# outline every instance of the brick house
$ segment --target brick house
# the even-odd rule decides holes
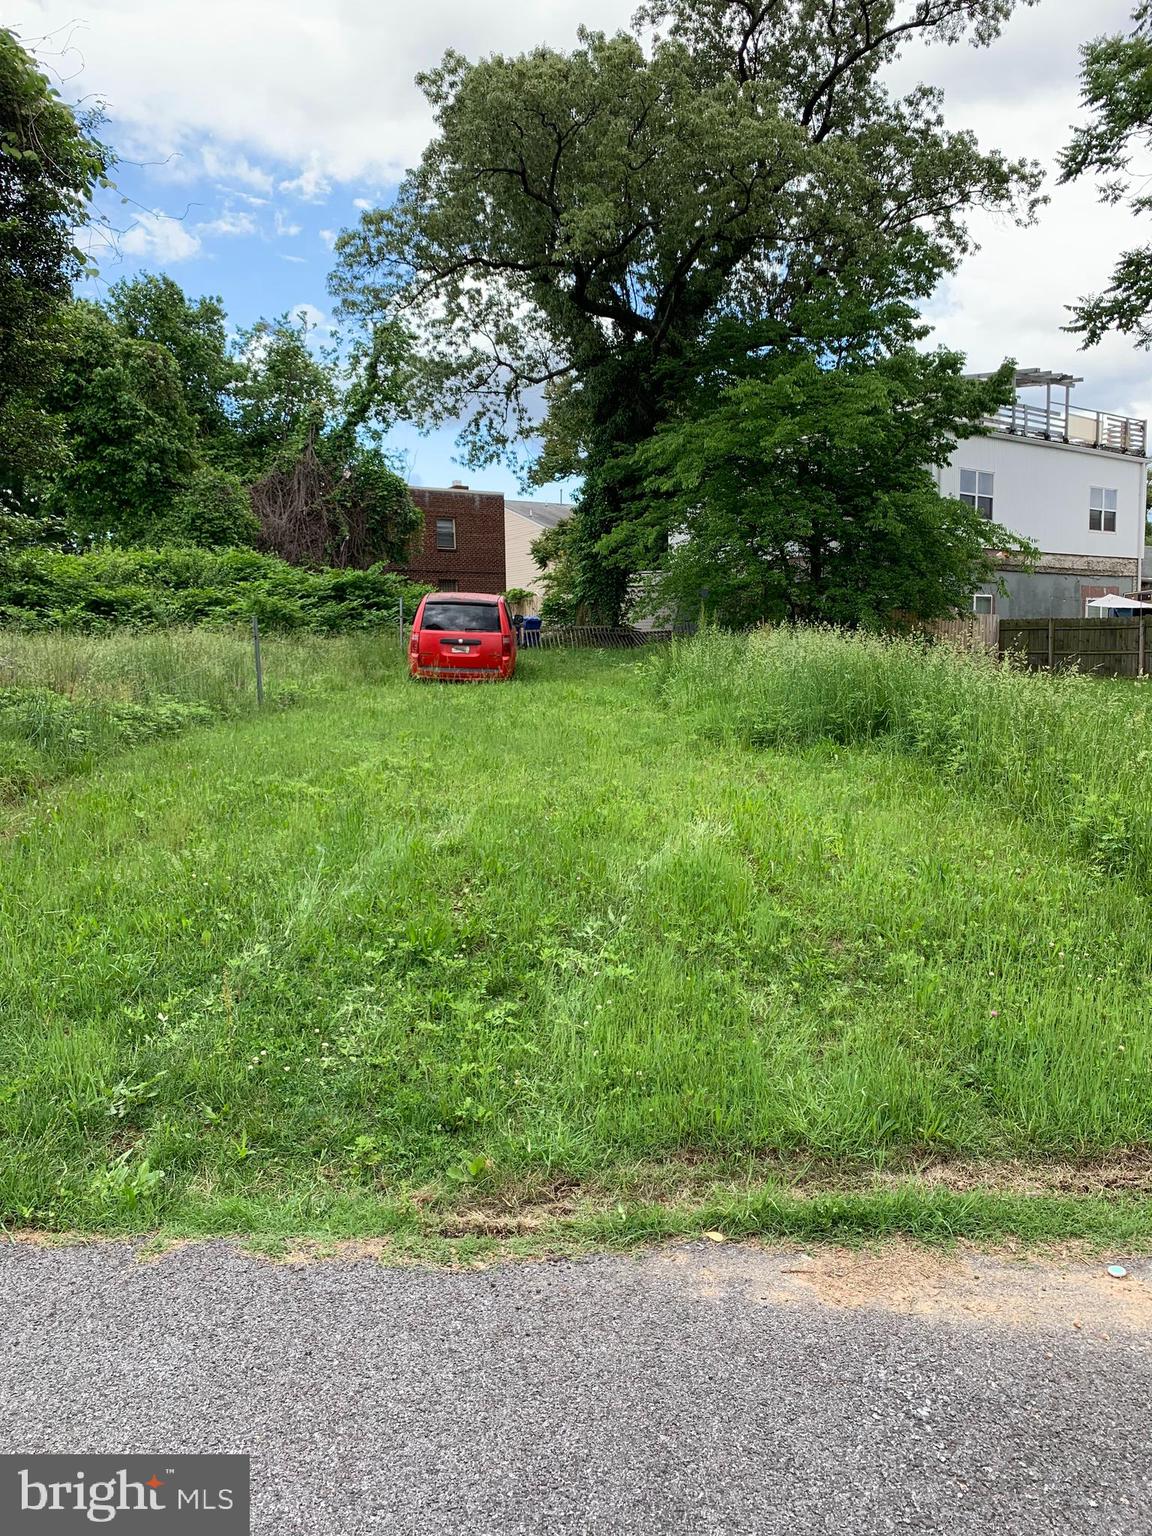
[[[412,581],[442,590],[455,590],[497,594],[506,590],[505,501],[501,492],[477,492],[458,482],[447,488],[409,487],[413,501],[425,516],[422,543],[402,569]]]

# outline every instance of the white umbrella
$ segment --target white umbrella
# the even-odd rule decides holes
[[[1152,611],[1152,603],[1144,602],[1117,594],[1107,594],[1103,596],[1088,600],[1086,606],[1106,611],[1120,609],[1127,611]]]

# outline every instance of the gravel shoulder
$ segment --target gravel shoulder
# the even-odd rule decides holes
[[[575,1532],[875,1533],[893,1531],[1141,1536],[1152,1532],[1152,1458],[1146,1420],[1152,1393],[1152,1261],[1132,1260],[1126,1279],[1110,1279],[1100,1258],[936,1253],[903,1243],[864,1253],[699,1242],[632,1256],[524,1263],[458,1271],[386,1268],[368,1256],[275,1264],[217,1243],[187,1245],[147,1260],[131,1245],[46,1246],[14,1242],[0,1248],[0,1429],[3,1451],[246,1451],[253,1459],[254,1531],[262,1533]]]

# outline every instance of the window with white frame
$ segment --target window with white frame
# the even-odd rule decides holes
[[[993,513],[994,476],[992,472],[960,468],[960,500],[977,511],[986,519],[991,520]]]
[[[436,520],[435,537],[436,549],[440,551],[454,551],[456,547],[456,528],[455,519],[449,518]]]
[[[985,614],[989,615],[994,613],[994,594],[987,592],[977,591],[972,595],[973,614]]]
[[[1089,522],[1090,530],[1115,533],[1117,513],[1117,489],[1093,486],[1090,490],[1090,503]]]

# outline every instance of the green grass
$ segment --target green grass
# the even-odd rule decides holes
[[[1152,1138],[1152,1053],[1146,1014],[1152,924],[1143,872],[1100,863],[1040,808],[911,749],[897,731],[820,732],[767,747],[743,695],[721,699],[691,647],[662,661],[588,653],[527,655],[512,686],[463,688],[410,685],[393,650],[327,651],[316,641],[310,668],[343,684],[287,713],[267,712],[138,748],[10,813],[0,872],[0,1212],[9,1223],[112,1230],[392,1233],[424,1241],[459,1207],[545,1209],[544,1229],[601,1243],[709,1226],[833,1235],[849,1230],[1130,1238],[1147,1229],[1145,1205],[895,1189],[791,1189],[792,1169],[815,1157],[835,1168],[908,1167],[917,1157],[1084,1158],[1145,1146]],[[1099,699],[1099,720],[1140,697],[1111,688]],[[767,696],[752,653],[734,654],[745,683]]]
[[[0,629],[0,801],[10,800],[66,775],[85,772],[113,753],[196,726],[255,711],[257,701],[251,636],[243,632],[214,632],[203,629],[174,629],[162,632],[120,632],[101,637],[64,633],[27,634]],[[307,636],[273,636],[263,640],[267,709],[277,709],[364,676],[364,667],[372,668],[385,640],[363,636],[340,642]]]

